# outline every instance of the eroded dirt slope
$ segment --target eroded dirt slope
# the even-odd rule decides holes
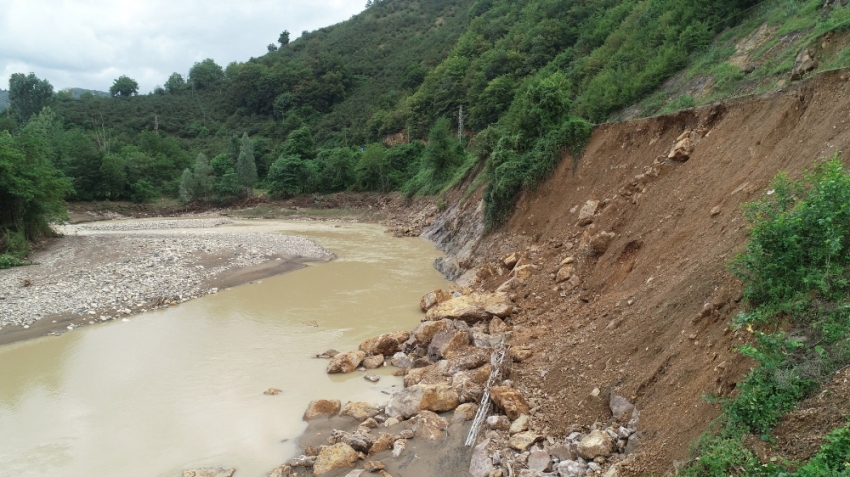
[[[651,119],[598,126],[579,161],[566,156],[553,176],[537,190],[522,197],[510,222],[500,231],[484,237],[460,264],[478,272],[474,287],[493,290],[517,275],[501,262],[506,254],[519,251],[521,258],[515,268],[533,264],[525,284],[506,285],[521,309],[512,319],[515,345],[532,344],[534,357],[514,366],[515,379],[530,392],[539,409],[535,418],[557,435],[611,420],[606,398],[610,392],[630,398],[641,411],[640,426],[645,439],[634,459],[621,466],[622,473],[636,475],[665,474],[688,457],[688,448],[719,413],[719,406],[705,403],[706,394],[728,395],[752,365],[734,351],[748,338],[746,332],[730,330],[731,317],[741,309],[741,288],[725,265],[745,245],[747,225],[739,205],[762,197],[778,170],[796,177],[818,159],[828,158],[850,146],[850,73],[840,70],[773,93]],[[455,219],[440,219],[444,235],[469,236],[452,229],[451,224],[475,227],[481,212],[471,200],[457,210]],[[666,159],[674,145],[686,135],[693,146],[686,161]],[[588,201],[600,202],[590,224],[579,226],[579,214]],[[562,261],[573,256],[573,281],[556,282]],[[603,233],[613,234],[607,244]]]

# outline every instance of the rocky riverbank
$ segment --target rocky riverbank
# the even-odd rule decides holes
[[[310,425],[300,441],[304,453],[273,470],[267,477],[327,476],[336,477],[358,477],[372,473],[387,476],[471,475],[475,477],[523,476],[528,477],[563,477],[598,476],[613,477],[619,475],[618,466],[640,445],[639,412],[628,400],[612,393],[595,396],[608,401],[611,414],[607,422],[598,422],[585,429],[576,429],[565,436],[558,436],[542,422],[537,395],[511,380],[511,368],[534,355],[530,348],[510,346],[517,326],[512,325],[513,299],[504,293],[455,288],[451,290],[436,290],[424,296],[419,306],[426,312],[423,322],[415,330],[380,335],[362,342],[357,350],[342,352],[329,350],[316,357],[329,359],[327,373],[364,373],[364,379],[370,379],[369,370],[389,365],[398,368],[395,374],[404,377],[404,388],[392,394],[386,403],[349,402],[343,406],[340,401],[318,400],[310,403],[303,417]]]
[[[65,226],[60,229],[65,236],[30,257],[36,265],[5,270],[0,273],[0,343],[72,329],[181,303],[197,297],[216,292],[219,288],[238,284],[302,267],[304,261],[326,261],[333,258],[333,254],[308,239],[278,234],[245,232],[228,232],[219,228],[231,223],[230,219],[213,217],[198,219],[100,222]]]

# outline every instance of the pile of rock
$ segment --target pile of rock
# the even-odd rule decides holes
[[[639,414],[633,405],[623,398],[612,394],[610,403],[613,417],[612,424],[606,427],[595,426],[587,433],[573,432],[561,442],[530,429],[529,415],[521,414],[512,421],[507,416],[490,416],[487,420],[488,431],[485,436],[485,440],[475,447],[469,471],[473,477],[496,477],[514,475],[525,477],[577,477],[597,475],[612,477],[619,475],[618,463],[626,459],[640,444],[641,434],[637,429]],[[626,425],[617,424],[624,419],[629,419]]]

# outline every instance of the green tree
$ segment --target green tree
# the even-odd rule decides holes
[[[167,92],[171,94],[176,94],[184,90],[187,84],[181,74],[175,72],[171,75],[165,83],[164,87]]]
[[[271,43],[267,45],[267,49],[269,53],[271,53],[277,51],[278,49],[277,45],[273,44],[275,43]]]
[[[193,84],[196,89],[204,89],[217,83],[223,80],[225,76],[222,67],[215,63],[213,59],[208,58],[200,62],[196,62],[189,71],[188,81]]]
[[[52,85],[46,80],[40,80],[32,73],[25,75],[22,73],[15,73],[10,76],[9,83],[9,98],[11,106],[18,123],[22,125],[28,121],[34,114],[38,114],[44,107],[49,105],[54,93]]]
[[[314,143],[312,135],[309,128],[305,126],[291,132],[288,137],[283,147],[283,155],[295,155],[300,157],[303,159],[310,159],[314,157]]]
[[[423,165],[433,171],[434,181],[441,184],[450,177],[454,169],[462,160],[462,155],[458,143],[452,132],[450,120],[441,117],[434,125],[429,132],[429,142],[425,150],[423,158]]]
[[[290,41],[290,34],[288,30],[284,30],[279,36],[278,41],[279,44],[280,42],[281,47],[288,45]]]
[[[185,203],[191,202],[195,195],[196,184],[194,175],[190,169],[186,167],[181,176],[179,188],[179,199]]]
[[[390,177],[391,167],[386,155],[386,148],[380,144],[373,144],[368,146],[361,156],[355,168],[356,182],[356,186],[360,190],[386,191],[390,190]]]
[[[253,144],[246,133],[243,133],[241,148],[236,165],[237,180],[240,187],[244,188],[246,195],[250,196],[252,188],[257,181],[257,172],[253,149]]]
[[[303,192],[307,178],[308,171],[306,167],[306,161],[295,155],[282,155],[273,163],[269,169],[267,180],[269,187],[270,193],[276,196],[291,196]]]
[[[108,154],[103,157],[100,168],[100,174],[102,183],[101,188],[102,195],[113,200],[120,198],[124,194],[124,190],[126,183],[126,172],[123,158],[118,154]]]
[[[109,91],[112,96],[126,97],[136,95],[138,91],[138,83],[134,80],[124,75],[123,75],[115,80]]]
[[[200,153],[197,158],[194,167],[193,174],[196,197],[207,199],[214,189],[215,176],[214,171],[207,157],[202,153]]]

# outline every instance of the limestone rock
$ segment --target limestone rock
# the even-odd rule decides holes
[[[390,417],[401,417],[408,419],[417,414],[421,410],[420,406],[424,392],[423,386],[415,385],[396,392],[392,394],[389,401],[386,406],[385,411],[386,415]]]
[[[619,421],[625,418],[630,418],[635,408],[634,404],[630,403],[626,398],[611,393],[609,403],[613,418]]]
[[[350,445],[340,442],[333,445],[323,447],[320,451],[313,468],[313,475],[318,476],[330,471],[343,468],[353,468],[358,461],[358,454]]]
[[[529,426],[529,415],[523,414],[511,423],[508,430],[510,435],[516,434],[528,430]]]
[[[518,252],[514,252],[502,257],[502,263],[509,269],[513,269],[518,262],[520,258],[520,254]]]
[[[377,472],[385,469],[385,465],[379,461],[367,461],[364,465],[364,470],[368,472]]]
[[[492,459],[489,452],[488,447],[490,443],[490,439],[486,439],[473,448],[469,472],[474,477],[489,477],[495,470]]]
[[[557,444],[549,446],[548,444],[544,444],[548,453],[552,456],[558,459],[559,461],[574,460],[577,456],[575,453],[571,451],[570,447],[564,444]]]
[[[593,222],[593,218],[599,205],[599,201],[593,200],[588,200],[582,207],[579,212],[579,225],[582,226],[588,225]]]
[[[291,458],[288,462],[288,465],[292,467],[301,467],[312,468],[315,463],[316,457],[317,456],[302,455]]]
[[[513,271],[514,277],[520,284],[524,284],[534,273],[535,269],[533,265],[524,265],[516,267]]]
[[[366,357],[363,361],[362,365],[367,369],[375,369],[383,366],[384,362],[384,356],[381,354],[377,354],[375,355]]]
[[[469,333],[459,330],[445,330],[436,334],[433,338],[427,350],[428,357],[432,362],[450,356],[452,352],[459,350],[464,347],[469,345]]]
[[[399,351],[401,346],[409,337],[411,333],[404,331],[384,334],[365,340],[360,344],[359,349],[369,355],[392,355]]]
[[[686,137],[677,141],[677,142],[668,154],[668,158],[676,161],[683,162],[687,161],[690,157],[694,150],[694,144],[690,137]]]
[[[365,431],[360,431],[360,430],[350,433],[340,430],[333,430],[328,440],[330,444],[344,443],[348,445],[356,451],[364,453],[369,451],[369,450],[372,445],[372,437]]]
[[[590,247],[593,252],[598,255],[601,255],[605,253],[617,235],[611,232],[605,232],[603,231],[593,236],[590,241]]]
[[[489,428],[493,430],[502,431],[506,431],[510,428],[511,424],[510,420],[506,416],[502,415],[494,415],[487,417],[486,422]]]
[[[421,298],[420,303],[420,308],[426,312],[438,304],[448,300],[452,298],[452,295],[448,292],[442,289],[438,289],[428,293]]]
[[[479,368],[490,362],[491,353],[484,349],[475,348],[467,351],[460,355],[447,360],[448,371],[447,372],[448,375],[453,375],[459,372],[466,371],[473,369]]]
[[[269,473],[268,473],[266,477],[290,477],[292,471],[291,467],[287,464],[282,464],[274,469]]]
[[[420,324],[412,333],[416,343],[427,346],[438,332],[448,329],[448,322],[444,321],[425,321]]]
[[[357,369],[365,358],[366,357],[366,353],[362,351],[348,351],[350,352],[340,353],[333,357],[328,365],[327,370],[327,374],[346,373],[350,373]]]
[[[794,81],[802,79],[805,74],[816,69],[819,63],[815,59],[811,50],[809,49],[803,49],[797,56],[791,71],[791,80]]]
[[[390,361],[390,364],[395,367],[406,369],[412,367],[413,363],[413,359],[409,357],[409,356],[402,352],[399,352],[394,354]]]
[[[498,407],[505,412],[509,419],[516,420],[520,415],[524,414],[529,415],[530,411],[528,404],[520,392],[512,388],[505,386],[496,386],[491,389],[491,397]]]
[[[533,355],[533,351],[528,347],[512,347],[510,350],[510,355],[512,359],[516,362],[522,362],[527,360]]]
[[[381,377],[376,374],[372,373],[367,373],[362,377],[366,380],[370,382],[375,383],[379,381]]]
[[[504,333],[508,331],[510,327],[500,318],[496,316],[492,318],[489,324],[489,332],[491,335],[495,335]]]
[[[361,422],[380,414],[380,409],[376,406],[370,403],[362,402],[348,402],[339,414],[343,416],[349,416],[354,418]]]
[[[547,451],[535,447],[530,453],[528,458],[527,465],[528,469],[539,472],[545,472],[551,467],[551,458]]]
[[[421,410],[440,412],[454,410],[460,404],[458,395],[454,388],[446,384],[440,384],[436,385],[419,385],[423,390],[422,398],[419,406]]]
[[[393,448],[392,453],[393,457],[398,458],[401,454],[406,448],[406,443],[407,443],[406,439],[397,439],[393,444]]]
[[[392,434],[385,433],[381,433],[372,445],[369,451],[368,455],[374,455],[378,453],[386,451],[391,449],[395,440]]]
[[[568,280],[574,275],[575,269],[573,265],[569,264],[561,267],[558,271],[556,277],[556,282],[560,283],[564,282]]]
[[[413,423],[412,429],[417,437],[433,440],[441,438],[444,430],[448,427],[448,422],[433,412],[429,411],[422,411],[410,421]]]
[[[586,460],[591,460],[599,456],[606,457],[610,456],[612,451],[612,444],[610,436],[604,432],[597,430],[593,430],[590,434],[584,437],[578,444],[578,454]]]
[[[556,467],[559,477],[583,477],[588,470],[587,464],[585,462],[569,460],[560,462]]]
[[[473,420],[478,410],[478,405],[469,401],[468,403],[461,404],[456,408],[451,421],[458,421],[463,422]]]
[[[488,318],[493,315],[503,318],[510,315],[513,311],[513,304],[508,296],[502,293],[487,293],[481,294],[474,293],[457,297],[442,303],[429,310],[426,315],[427,320],[433,321],[445,319],[462,320],[471,324]]]
[[[303,421],[309,421],[320,416],[327,416],[331,417],[335,415],[340,411],[341,403],[339,400],[327,400],[322,399],[316,400],[310,402],[303,416]]]
[[[520,452],[524,452],[529,447],[536,442],[542,440],[542,436],[530,431],[519,433],[510,437],[508,443],[510,447]]]
[[[232,477],[236,470],[237,469],[213,468],[200,468],[196,469],[183,471],[183,477]]]

